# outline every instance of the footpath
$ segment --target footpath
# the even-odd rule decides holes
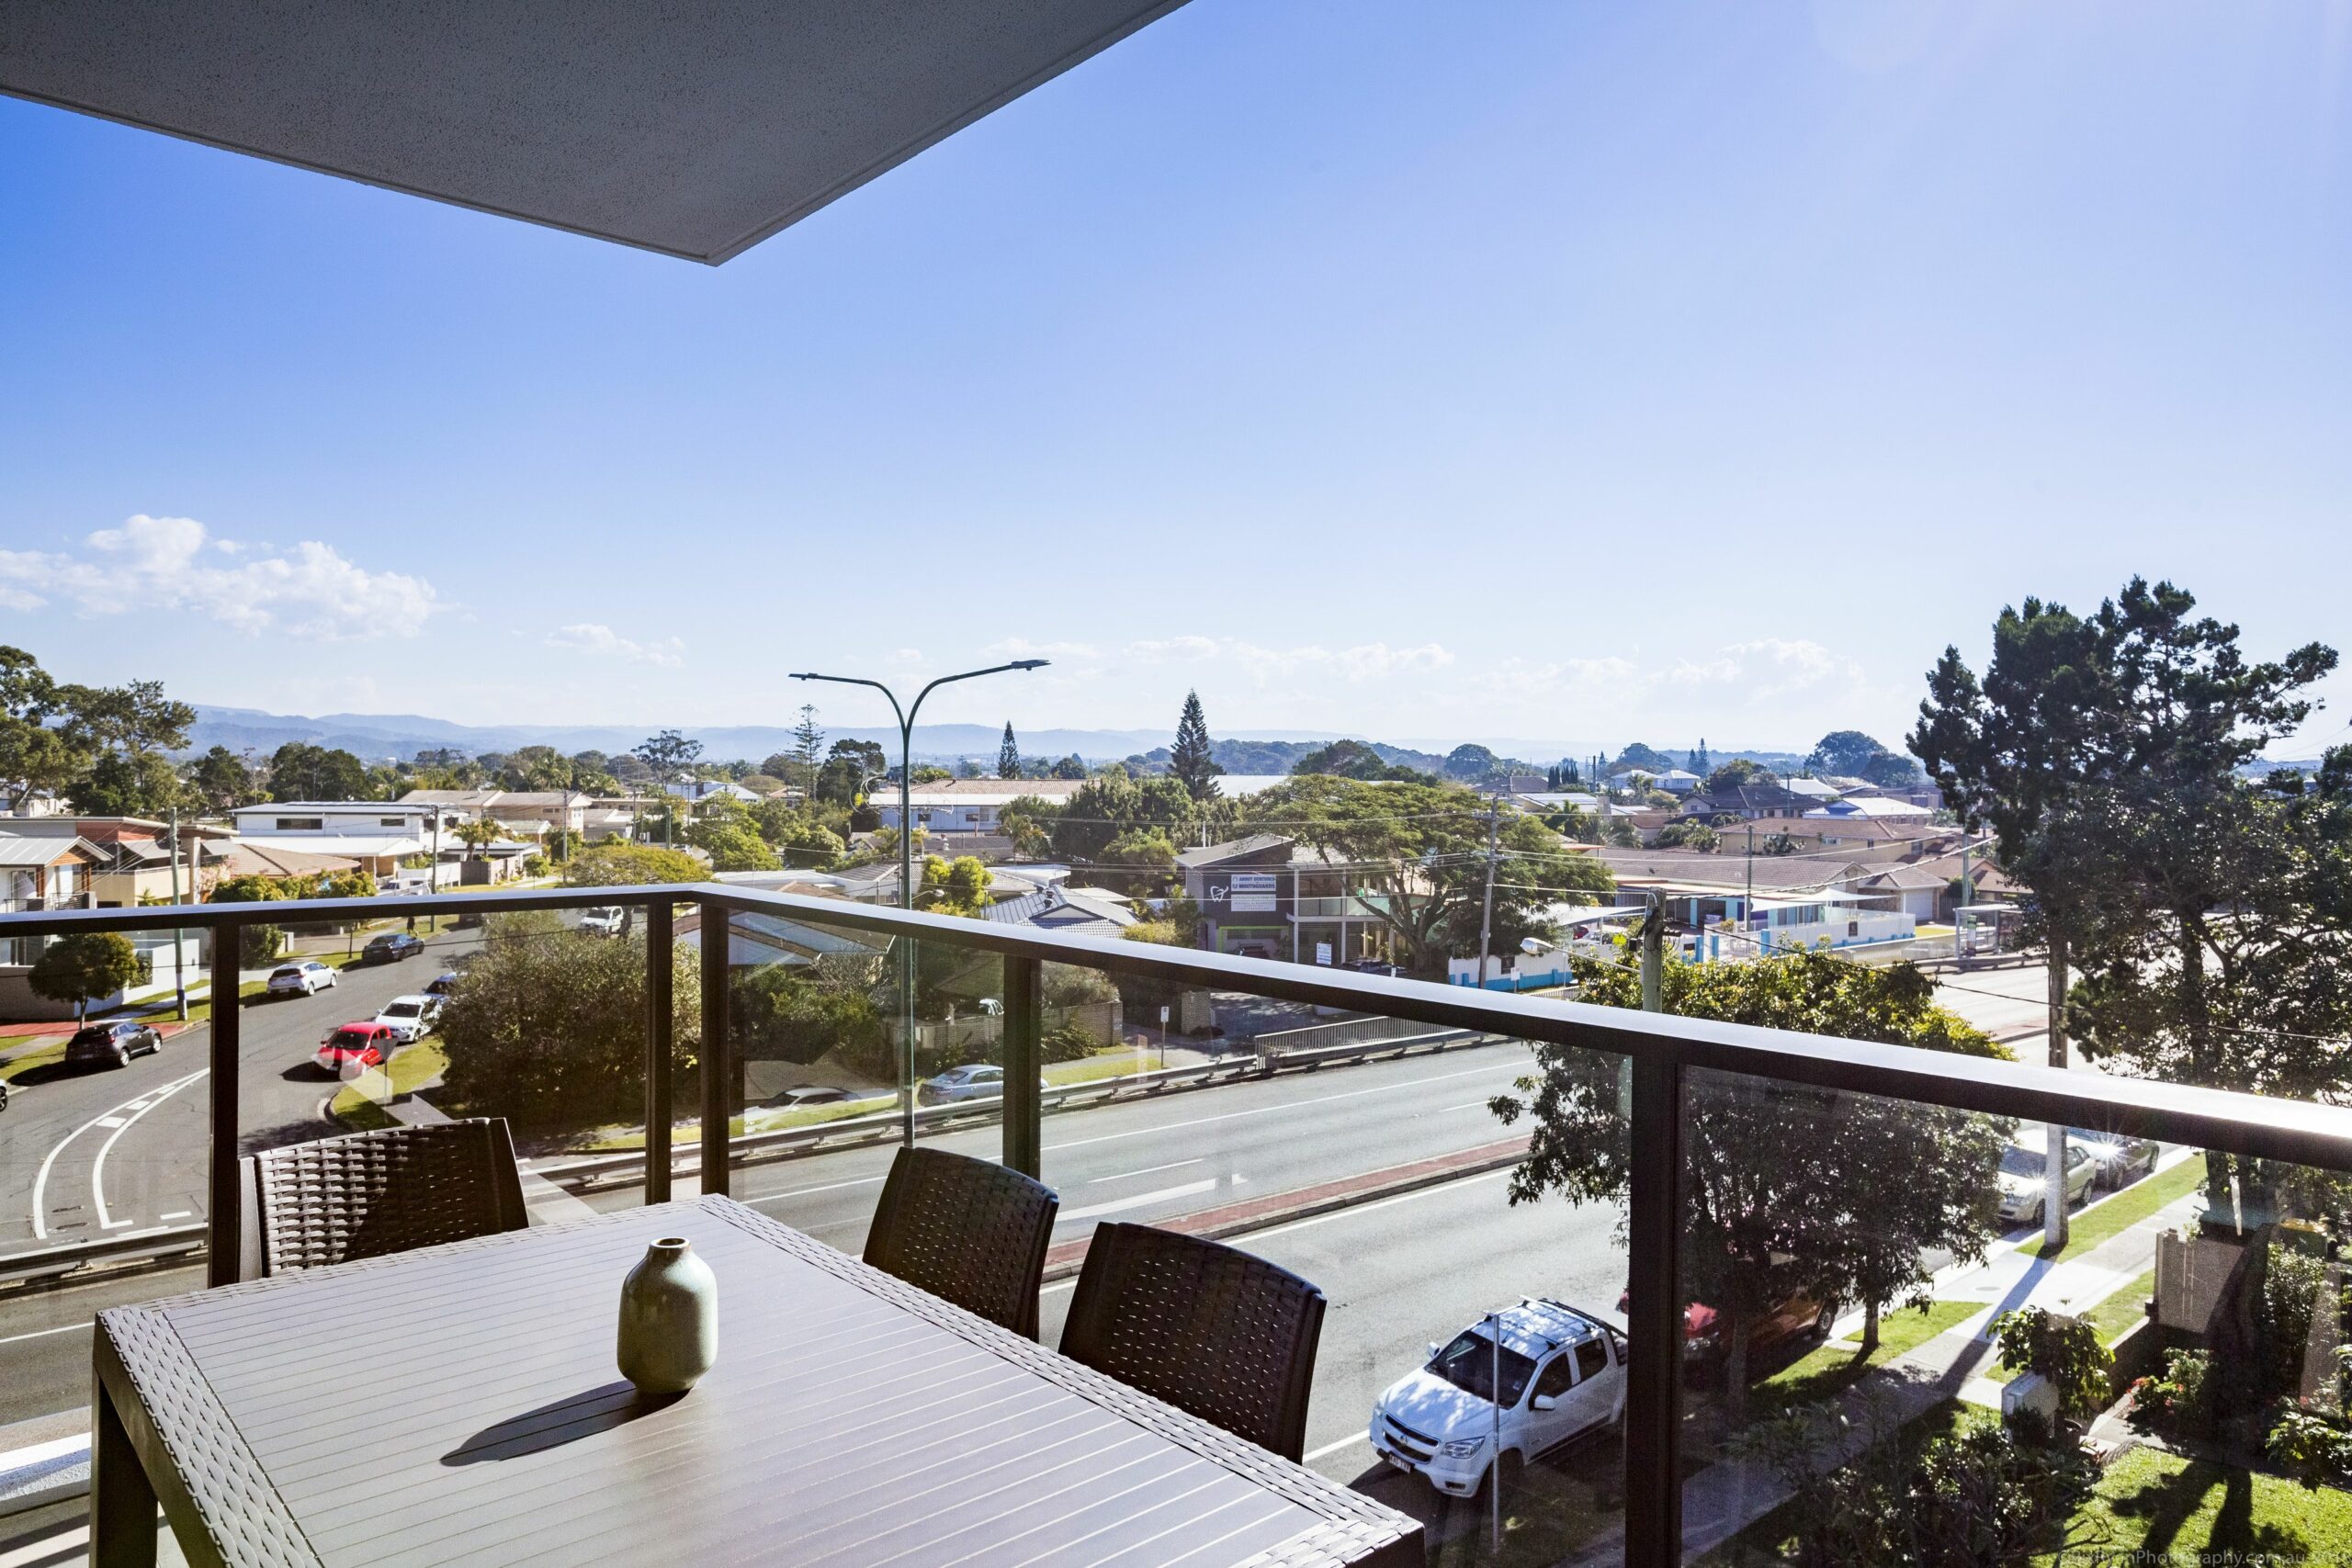
[[[2159,1234],[2193,1223],[2202,1199],[2193,1192],[2155,1211],[2075,1258],[2045,1258],[2036,1256],[2034,1239],[2005,1247],[1979,1265],[1948,1269],[1937,1276],[1931,1292],[1937,1300],[1983,1302],[1982,1308],[1944,1332],[1868,1371],[1821,1410],[1825,1429],[1834,1427],[1846,1435],[1821,1449],[1816,1470],[1825,1472],[1850,1461],[1876,1434],[1888,1433],[1952,1399],[1998,1411],[2003,1389],[1991,1325],[2005,1314],[2035,1306],[2067,1314],[2085,1313],[2149,1270]],[[1788,1491],[1764,1461],[1725,1458],[1686,1478],[1683,1492],[1685,1561],[1703,1555],[1787,1500]],[[1574,1568],[1598,1568],[1623,1561],[1623,1527],[1620,1521],[1564,1561]],[[1833,1342],[1847,1342],[1861,1325],[1859,1312],[1838,1322]],[[2122,1435],[2108,1424],[2094,1429],[2094,1438],[2113,1440]]]

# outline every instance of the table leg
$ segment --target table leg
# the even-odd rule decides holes
[[[153,1568],[157,1559],[158,1500],[103,1378],[94,1380],[90,1517],[91,1562],[93,1568]]]

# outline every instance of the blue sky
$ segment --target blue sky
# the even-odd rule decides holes
[[[1945,642],[1979,656],[1996,610],[2031,592],[2086,605],[2135,572],[2173,577],[2268,654],[2312,637],[2346,643],[2352,430],[2352,5],[2289,3],[1478,5],[1201,0],[718,270],[628,251],[0,98],[0,635],[84,682],[160,675],[183,697],[290,711],[410,711],[475,722],[781,723],[803,697],[789,670],[914,675],[1038,651],[1056,667],[943,700],[938,718],[1124,728],[1167,723],[1196,685],[1215,727],[1602,744],[1795,745],[1848,724],[1897,739]],[[2352,682],[2339,676],[2311,740],[2342,734]],[[855,694],[834,694],[828,721],[874,722]]]

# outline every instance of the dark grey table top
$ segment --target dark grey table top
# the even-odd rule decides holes
[[[1305,1564],[1420,1562],[1419,1528],[1405,1517],[899,1281],[728,1199],[706,1197],[112,1310],[98,1320],[224,1562],[263,1563],[907,1563]],[[618,1288],[650,1238],[687,1235],[719,1280],[720,1347],[717,1368],[691,1393],[669,1403],[639,1402],[614,1368]]]

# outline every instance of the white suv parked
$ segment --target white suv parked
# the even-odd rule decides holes
[[[389,1028],[396,1039],[404,1043],[413,1043],[434,1027],[442,1005],[442,998],[429,994],[413,994],[396,997],[387,1002],[372,1021]]]
[[[1624,1408],[1626,1347],[1621,1332],[1595,1317],[1549,1299],[1529,1299],[1468,1325],[1445,1346],[1431,1345],[1429,1362],[1391,1386],[1376,1402],[1370,1427],[1371,1444],[1385,1461],[1421,1475],[1444,1495],[1468,1497],[1481,1490],[1491,1472],[1499,1444],[1506,1478],[1514,1467],[1589,1432],[1618,1423]],[[1501,1398],[1494,1398],[1498,1369]]]
[[[314,995],[320,990],[336,986],[339,977],[334,968],[314,960],[283,964],[274,970],[266,983],[266,994],[273,998],[295,995]]]

